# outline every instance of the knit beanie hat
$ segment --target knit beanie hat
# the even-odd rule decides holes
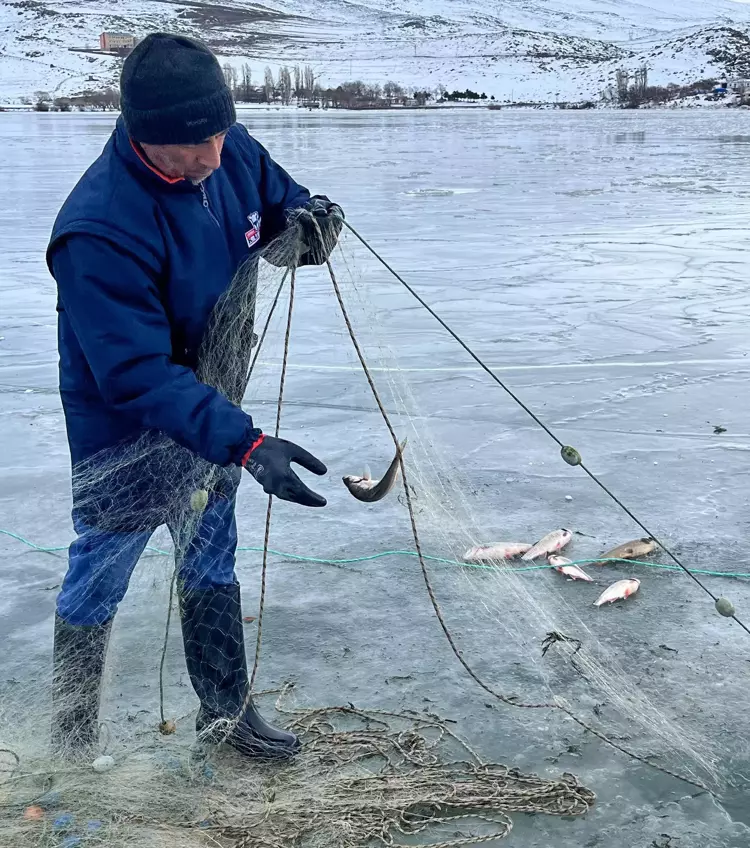
[[[232,97],[217,59],[210,49],[196,40],[180,35],[153,33],[142,40],[126,58],[121,75],[121,111],[128,133],[134,141],[150,144],[196,144],[230,128],[237,119]]]

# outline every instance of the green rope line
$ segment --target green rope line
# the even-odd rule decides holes
[[[388,550],[373,554],[343,559],[331,559],[300,555],[268,548],[269,553],[284,559],[315,564],[334,565],[343,565],[363,563],[393,556],[402,556],[417,558],[418,554],[414,551],[396,550]],[[593,563],[621,563],[665,571],[680,572],[680,567],[651,562],[613,558],[580,559],[569,564],[578,566],[589,565]],[[424,558],[430,561],[472,569],[494,571],[503,570],[494,565],[471,563],[425,554]],[[54,553],[68,550],[68,546],[47,547],[38,545],[23,537],[10,531],[0,528],[0,533],[16,540],[38,552]],[[710,576],[741,579],[750,579],[750,573],[736,572],[720,572],[708,570],[692,569],[695,573]],[[548,564],[510,568],[515,574],[555,568]],[[263,553],[263,547],[239,546],[237,552],[246,552]],[[170,551],[148,546],[145,550],[154,555],[170,555]]]
[[[69,545],[57,546],[40,546],[21,536],[10,531],[0,528],[0,534],[10,537],[39,552],[48,553],[55,553],[69,550]],[[151,546],[147,546],[146,550],[151,553],[162,555],[167,555],[171,552],[156,548]]]
[[[321,564],[336,565],[352,564],[371,561],[391,556],[405,556],[417,558],[418,554],[412,551],[390,550],[369,555],[346,559],[328,559],[305,556],[276,551],[269,549],[269,552],[281,557],[298,561]],[[683,571],[680,567],[636,560],[630,560],[614,558],[596,558],[573,561],[569,564],[580,566],[595,563],[623,563],[676,572]],[[424,558],[430,561],[473,569],[496,571],[503,569],[493,565],[471,563],[425,554]],[[712,576],[750,579],[750,573],[731,573],[692,569],[696,573]],[[540,565],[516,567],[508,567],[515,573],[529,572],[554,568],[548,564]],[[262,552],[262,548],[248,547],[238,547],[237,551]]]

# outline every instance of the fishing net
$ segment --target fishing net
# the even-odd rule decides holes
[[[231,503],[242,475],[210,465],[165,436],[151,433],[138,442],[96,457],[74,471],[75,501],[90,522],[116,535],[91,580],[99,583],[125,560],[144,558],[137,573],[139,614],[122,625],[115,619],[105,678],[101,733],[102,752],[112,759],[91,763],[50,756],[51,677],[47,672],[3,690],[0,709],[0,844],[21,848],[72,848],[99,844],[114,848],[287,846],[450,845],[478,844],[508,835],[516,813],[582,816],[594,802],[594,793],[571,774],[539,763],[539,776],[496,763],[471,739],[471,729],[417,703],[398,710],[350,704],[346,693],[329,692],[329,704],[314,703],[293,681],[272,692],[256,693],[266,709],[301,735],[304,752],[288,764],[249,763],[193,734],[197,702],[185,678],[178,623],[184,569],[201,562],[201,554],[232,559],[234,551],[203,519],[218,498]],[[721,785],[716,744],[680,707],[661,701],[657,682],[636,678],[622,647],[552,583],[498,562],[473,571],[433,561],[456,562],[467,548],[488,542],[488,512],[440,424],[425,420],[423,386],[385,340],[389,311],[374,308],[383,284],[364,248],[345,233],[329,267],[297,272],[301,239],[294,225],[257,260],[241,269],[214,314],[200,355],[199,378],[247,408],[266,432],[281,415],[280,432],[316,452],[315,443],[284,428],[284,410],[295,408],[295,391],[309,391],[317,368],[331,368],[348,416],[368,419],[355,444],[385,458],[405,435],[409,440],[404,457],[407,485],[364,513],[344,489],[330,501],[327,558],[348,550],[341,532],[377,520],[380,534],[414,553],[413,529],[431,558],[397,565],[422,575],[420,609],[428,610],[455,650],[451,677],[465,701],[492,700],[513,715],[518,734],[543,713],[557,739],[566,732],[597,741],[619,761],[634,756],[703,785]],[[263,659],[263,622],[270,626],[264,585],[252,587],[261,604],[248,631],[247,649],[253,676]],[[288,372],[298,332],[316,359]],[[498,537],[529,531],[510,510],[503,526],[491,524]],[[252,577],[260,583],[274,562],[257,552]],[[510,656],[524,656],[523,670],[508,686]],[[376,401],[361,370],[364,362],[379,396]],[[540,644],[549,633],[551,649],[543,658]],[[296,519],[284,520],[284,533],[293,534]],[[418,667],[419,657],[405,657],[401,665]],[[378,416],[378,403],[393,432]],[[230,733],[231,720],[218,729]]]

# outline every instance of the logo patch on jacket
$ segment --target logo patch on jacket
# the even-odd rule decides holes
[[[245,238],[249,249],[259,242],[260,238],[261,217],[259,212],[254,212],[247,216],[251,228],[245,233]]]

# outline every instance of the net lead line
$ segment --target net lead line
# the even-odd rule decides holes
[[[491,378],[499,386],[533,419],[535,423],[549,435],[563,451],[567,448],[557,435],[529,408],[434,310],[414,289],[359,233],[348,221],[344,220],[344,225],[362,244],[449,334]],[[695,573],[682,562],[673,551],[654,534],[583,462],[577,463],[588,477],[654,541],[716,604],[719,600],[707,586],[697,577]],[[730,617],[750,636],[750,629],[733,613]]]

